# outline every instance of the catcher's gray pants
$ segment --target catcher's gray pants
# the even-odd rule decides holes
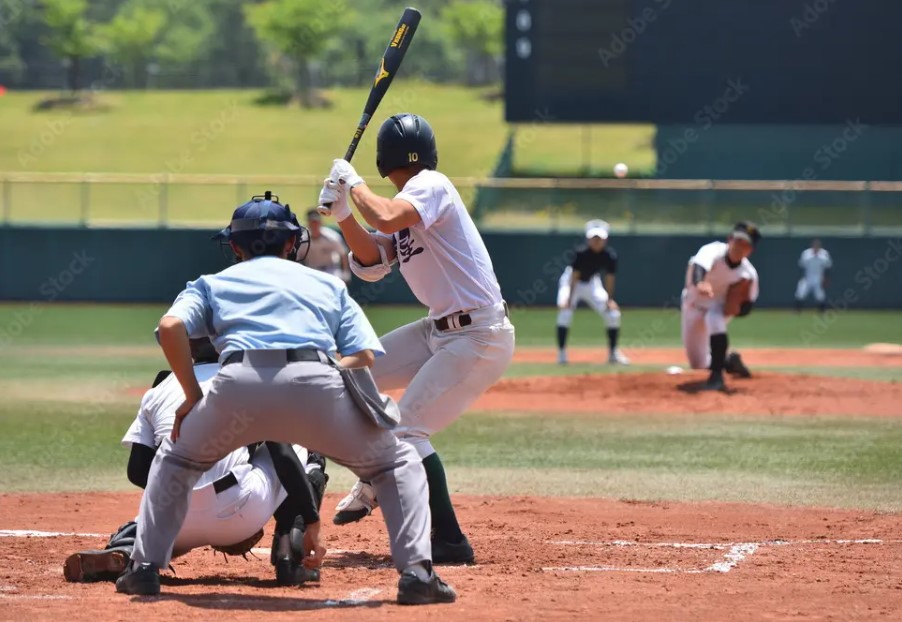
[[[373,482],[389,535],[392,556],[399,571],[418,562],[431,560],[430,517],[425,472],[416,450],[390,431],[376,427],[352,402],[336,369],[317,362],[285,363],[285,351],[246,351],[244,361],[222,367],[205,396],[183,421],[178,441],[165,440],[154,460],[141,504],[133,559],[136,563],[151,562],[164,569],[170,561],[173,544],[186,515],[192,488],[202,473],[223,456],[241,446],[264,440],[301,444],[328,457],[353,471],[359,478]]]

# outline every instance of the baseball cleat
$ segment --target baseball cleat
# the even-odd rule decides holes
[[[70,555],[64,562],[63,571],[66,581],[73,582],[113,581],[125,571],[130,559],[130,552],[122,547],[102,550],[87,550]]]
[[[704,390],[709,391],[727,391],[722,372],[712,372],[703,387]]]
[[[558,364],[562,365],[566,365],[568,364],[568,360],[567,356],[566,351],[562,350],[560,350],[558,354],[558,358],[557,360]]]
[[[123,575],[118,578],[116,582],[116,591],[125,594],[145,596],[154,596],[160,594],[160,581],[159,570],[154,564],[145,562],[138,564],[131,564]]]
[[[751,378],[752,376],[750,371],[743,362],[739,353],[734,351],[728,355],[725,364],[725,370],[730,374],[740,378]]]
[[[608,363],[611,364],[630,365],[630,360],[626,356],[619,348],[615,348],[615,349],[611,351],[608,359]]]
[[[336,507],[336,513],[332,520],[335,525],[343,525],[358,521],[371,514],[378,505],[374,489],[370,483],[358,480],[355,484],[350,492]]]
[[[442,564],[446,565],[457,564],[470,564],[474,562],[475,556],[474,551],[465,535],[459,543],[451,543],[434,537],[432,540],[432,562],[437,565]]]
[[[419,605],[455,602],[457,595],[454,589],[443,581],[433,571],[429,581],[421,581],[414,572],[406,571],[401,574],[398,587],[397,602],[402,605]]]

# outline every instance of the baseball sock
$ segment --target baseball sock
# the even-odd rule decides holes
[[[609,345],[611,352],[614,352],[617,348],[619,333],[620,328],[608,328],[607,333]]]
[[[802,310],[803,302],[802,300],[798,299],[796,299],[795,305],[795,309],[797,312]]]
[[[448,490],[445,472],[437,452],[433,454],[422,460],[426,473],[429,492],[429,503],[432,516],[432,524],[434,536],[446,542],[457,543],[463,539],[463,534],[458,523]]]
[[[825,313],[827,305],[826,302],[821,302],[819,305],[819,311],[821,314]]]
[[[559,350],[565,350],[566,346],[569,328],[565,326],[557,326],[557,341]]]
[[[728,347],[728,336],[725,332],[718,334],[714,334],[710,336],[711,366],[711,370],[712,374],[721,373],[724,369]]]

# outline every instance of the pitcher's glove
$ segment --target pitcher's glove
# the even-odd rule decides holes
[[[262,538],[264,534],[263,528],[259,531],[243,541],[230,545],[211,547],[216,551],[231,556],[241,556],[246,558],[247,555]]]
[[[752,282],[750,279],[742,279],[729,287],[724,305],[724,315],[730,317],[739,315],[743,305],[749,301]]]

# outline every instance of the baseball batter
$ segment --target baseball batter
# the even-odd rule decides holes
[[[160,592],[159,570],[169,564],[175,541],[184,523],[192,489],[204,472],[236,449],[266,439],[282,443],[300,442],[352,470],[358,477],[371,481],[380,498],[394,562],[400,574],[396,599],[402,604],[453,603],[457,594],[433,572],[429,535],[430,518],[425,473],[415,448],[394,435],[384,407],[394,404],[362,389],[356,378],[372,379],[366,369],[383,350],[368,320],[339,279],[298,264],[293,258],[305,232],[288,207],[268,192],[235,209],[230,225],[219,234],[227,240],[239,262],[215,274],[204,275],[187,285],[158,324],[159,343],[186,398],[176,410],[172,433],[156,453],[142,500],[132,560],[116,584],[119,593],[154,596]],[[220,355],[221,366],[205,392],[193,372],[188,339],[209,336]],[[303,536],[304,567],[319,568],[325,554],[318,521],[307,524]],[[383,405],[378,410],[369,399]],[[332,354],[342,356],[336,364]]]
[[[397,434],[415,446],[426,470],[433,527],[432,548],[435,563],[467,563],[474,560],[473,550],[459,526],[448,492],[445,471],[429,437],[454,422],[474,400],[501,377],[513,357],[515,337],[487,249],[457,190],[446,176],[436,170],[438,157],[434,132],[425,119],[413,114],[396,114],[383,123],[377,137],[377,168],[399,191],[392,199],[375,194],[347,161],[336,160],[320,195],[321,206],[329,204],[351,249],[351,270],[362,279],[376,282],[390,273],[395,263],[418,300],[429,308],[427,317],[392,331],[380,339],[387,354],[374,362],[373,374],[380,390],[407,388],[399,404],[402,418]],[[339,525],[362,519],[383,499],[364,478],[338,506],[334,522]],[[349,194],[365,221],[378,231],[371,233],[362,227],[353,216],[348,201]]]
[[[761,238],[759,230],[751,223],[743,221],[735,225],[726,242],[716,241],[705,245],[689,260],[682,297],[682,340],[690,366],[694,369],[710,369],[710,374],[705,386],[708,390],[725,390],[723,371],[742,377],[751,376],[737,351],[728,354],[728,343],[727,325],[732,318],[725,315],[724,306],[730,286],[745,279],[750,280],[749,301],[743,304],[737,316],[742,317],[750,313],[759,291],[758,274],[748,258]]]
[[[240,543],[247,543],[242,552],[249,550],[262,537],[262,529],[282,504],[292,510],[296,504],[286,503],[287,492],[280,482],[269,447],[263,445],[251,454],[247,447],[238,448],[214,464],[195,484],[185,520],[173,546],[173,556],[180,556],[195,548],[208,545],[227,551]],[[136,417],[121,442],[130,452],[127,473],[129,481],[142,489],[146,486],[150,466],[157,449],[172,432],[177,408],[186,398],[175,377],[161,372],[158,383],[144,394]],[[104,550],[82,551],[68,557],[64,565],[64,575],[68,581],[89,581],[115,578],[124,571],[133,549],[136,524],[132,522],[120,527]],[[325,488],[324,461],[316,456],[309,456],[305,448],[295,444],[292,449],[314,483],[313,497],[305,500],[310,509],[299,507],[308,520],[314,519]],[[202,389],[207,391],[219,369],[218,356],[208,339],[191,341],[195,377]],[[277,569],[277,583],[284,585],[296,584],[310,578],[292,563],[274,557],[272,561]]]
[[[795,295],[796,301],[796,310],[800,311],[809,294],[813,295],[818,304],[819,311],[822,313],[826,311],[826,297],[825,290],[829,283],[829,274],[833,264],[829,252],[821,246],[820,240],[814,238],[811,247],[802,252],[798,264],[803,273],[798,283]]]
[[[322,271],[342,279],[347,284],[351,278],[348,261],[348,249],[339,233],[322,225],[322,216],[314,209],[307,212],[307,223],[310,233],[309,249],[301,263],[316,270]]]
[[[557,320],[558,364],[568,364],[566,344],[574,313],[580,302],[584,302],[603,318],[606,326],[609,349],[608,362],[614,364],[629,364],[629,360],[618,347],[621,316],[620,308],[613,298],[618,259],[616,251],[608,245],[609,224],[602,220],[591,220],[585,226],[586,245],[579,248],[570,266],[566,267],[560,278],[557,299],[559,311]],[[601,272],[604,272],[604,287],[601,281]]]

